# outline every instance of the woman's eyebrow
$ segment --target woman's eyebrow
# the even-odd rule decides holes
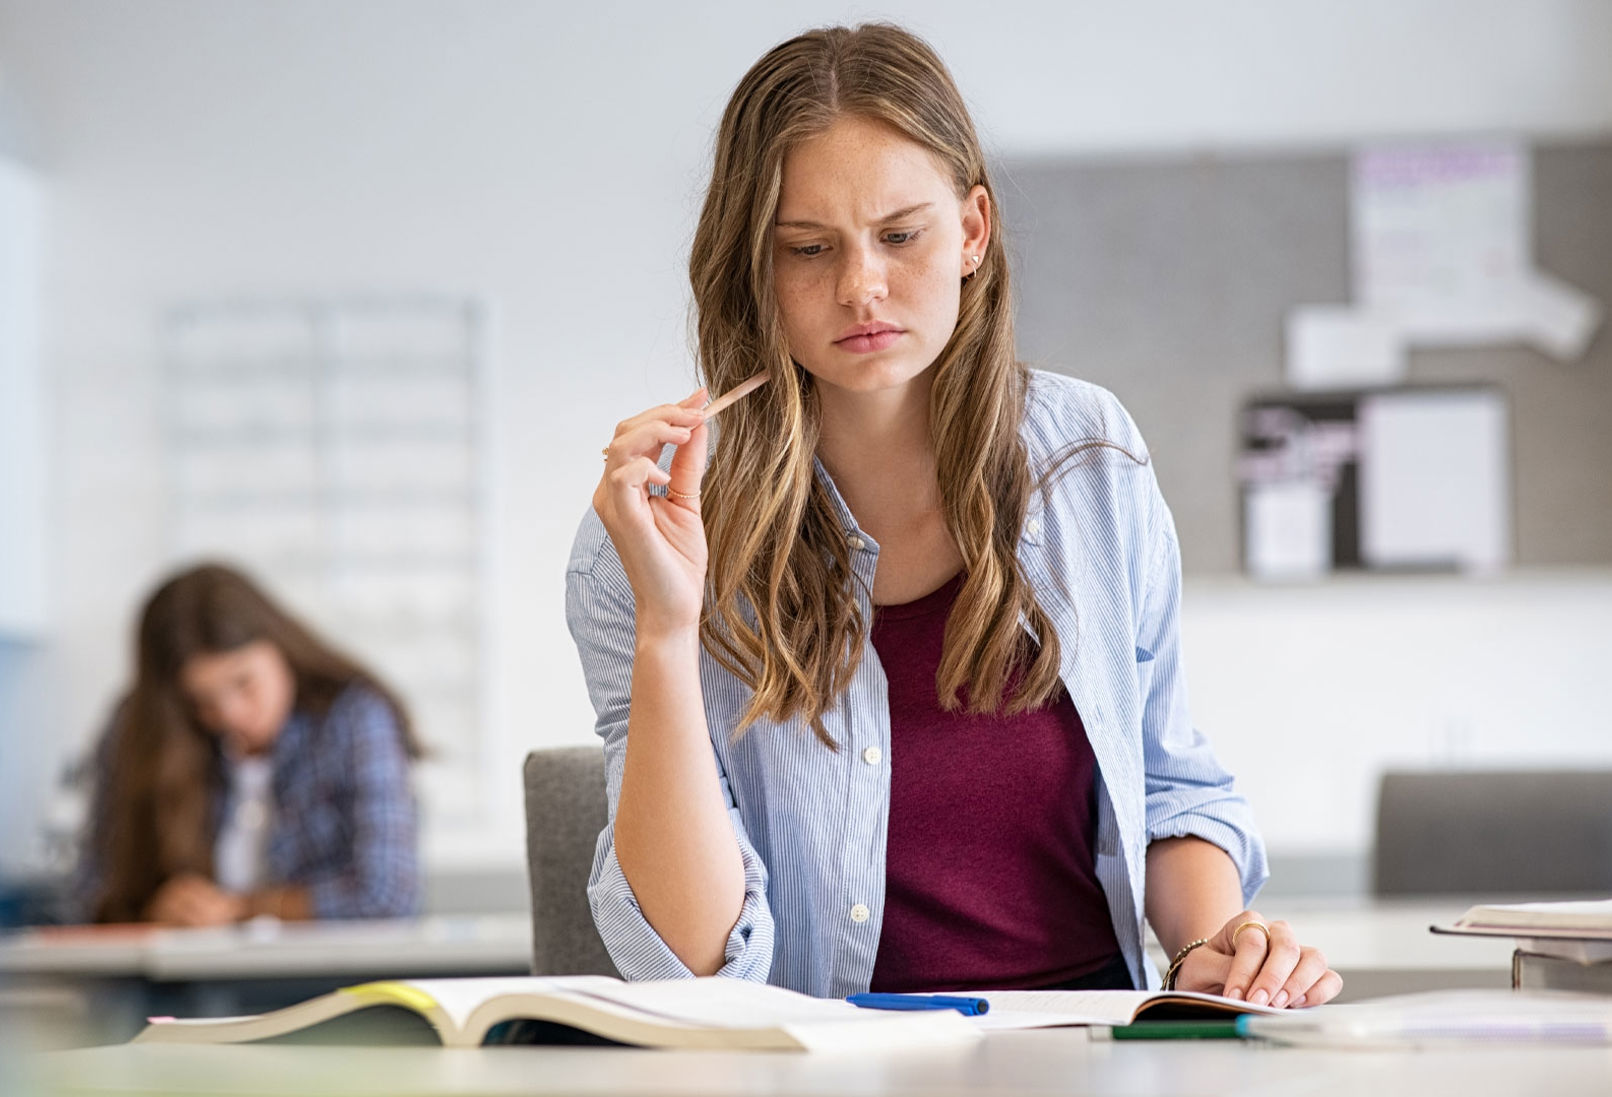
[[[882,224],[903,219],[932,207],[933,203],[925,202],[899,209],[875,219],[874,223]],[[807,220],[797,220],[783,221],[775,221],[775,227],[788,228],[811,229],[815,230],[830,227],[819,223]]]

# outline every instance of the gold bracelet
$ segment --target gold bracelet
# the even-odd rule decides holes
[[[1186,958],[1192,951],[1209,943],[1210,938],[1200,938],[1185,945],[1175,954],[1169,966],[1163,982],[1163,990],[1172,991],[1176,989],[1176,982],[1180,968]]]

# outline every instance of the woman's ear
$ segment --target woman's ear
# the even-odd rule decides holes
[[[972,275],[982,264],[990,238],[992,223],[992,210],[989,196],[983,185],[974,185],[961,202],[963,236],[963,251],[961,259],[961,273],[964,278]]]

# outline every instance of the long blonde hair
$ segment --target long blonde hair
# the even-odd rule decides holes
[[[704,520],[710,549],[707,608],[700,631],[706,651],[754,690],[736,735],[764,716],[777,722],[800,716],[832,748],[821,718],[848,685],[863,653],[867,626],[855,595],[849,534],[840,526],[828,489],[814,473],[821,411],[812,379],[789,355],[773,286],[772,237],[784,157],[794,145],[849,115],[880,122],[931,152],[949,170],[959,198],[981,185],[998,210],[976,133],[963,100],[943,63],[925,41],[892,24],[812,30],[771,49],[742,79],[726,107],[717,138],[712,176],[693,244],[690,267],[702,377],[712,391],[724,391],[762,367],[772,370],[772,383],[725,414],[705,488]],[[1059,687],[1060,642],[1017,562],[1016,548],[1034,484],[1021,431],[1029,373],[1015,355],[1009,274],[998,229],[975,273],[963,282],[957,327],[935,364],[930,413],[943,515],[963,557],[966,576],[947,623],[936,686],[942,704],[974,712],[1020,712],[1046,704]],[[1026,624],[1039,643],[1031,652],[1023,643]]]

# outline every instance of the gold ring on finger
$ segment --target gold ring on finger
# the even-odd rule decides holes
[[[700,496],[698,491],[691,493],[682,492],[667,487],[666,492],[668,496],[680,499],[696,499]]]
[[[1231,940],[1234,951],[1236,947],[1238,935],[1246,929],[1258,929],[1264,936],[1268,948],[1271,940],[1270,930],[1267,925],[1258,921],[1249,921],[1240,924],[1234,929]]]

